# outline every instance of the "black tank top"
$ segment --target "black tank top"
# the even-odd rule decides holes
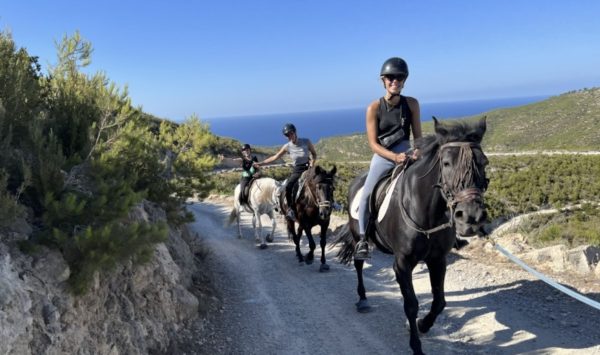
[[[410,129],[412,121],[412,113],[409,107],[406,97],[401,95],[399,105],[393,106],[390,107],[385,99],[382,96],[379,101],[379,106],[377,128],[377,136],[380,144],[385,147],[388,148],[403,140],[409,140],[410,136]]]
[[[252,167],[254,162],[258,162],[258,160],[256,156],[251,156],[253,157],[249,160],[243,157],[242,158],[242,169],[250,173],[252,173],[251,170]]]

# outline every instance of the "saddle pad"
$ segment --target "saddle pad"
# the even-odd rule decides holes
[[[381,205],[378,210],[378,214],[377,221],[380,222],[382,221],[388,209],[391,199],[392,194],[393,196],[393,190],[397,182],[397,181],[402,174],[403,173],[400,173],[396,175],[388,186],[385,193],[385,197]]]
[[[385,215],[389,206],[391,199],[393,188],[396,185],[397,181],[402,174],[398,172],[386,189],[385,197],[382,203],[379,207],[378,212],[378,222],[381,222]],[[363,186],[357,192],[354,197],[351,204],[350,209],[350,213],[351,217],[358,220],[359,218],[359,209],[360,199],[363,193]]]
[[[362,195],[363,191],[363,187],[361,187],[357,192],[354,197],[351,204],[350,209],[350,214],[352,218],[358,220],[359,218],[359,213],[358,215],[360,199]]]

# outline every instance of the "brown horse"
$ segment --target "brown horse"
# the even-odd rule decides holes
[[[319,166],[315,166],[306,171],[303,182],[298,188],[300,191],[299,196],[295,201],[295,205],[297,213],[297,221],[299,225],[296,232],[294,221],[287,220],[288,236],[291,236],[296,246],[295,251],[299,262],[304,262],[307,264],[312,264],[314,260],[314,251],[316,247],[311,231],[312,227],[318,225],[320,226],[321,263],[319,271],[321,272],[329,270],[329,265],[326,264],[325,252],[326,240],[326,234],[330,221],[330,216],[334,202],[333,198],[334,184],[334,179],[336,171],[335,165],[329,172]],[[310,251],[305,257],[301,254],[299,242],[303,232],[303,230],[308,239]]]

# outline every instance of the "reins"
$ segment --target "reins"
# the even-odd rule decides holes
[[[329,200],[321,201],[317,198],[311,188],[307,183],[308,179],[304,182],[304,184],[309,195],[309,199],[313,202],[316,207],[321,208],[331,208],[331,203]],[[310,177],[312,181],[312,178],[316,175],[314,175]]]
[[[472,187],[460,189],[456,194],[452,190],[462,187],[466,181],[471,181],[473,177],[473,148],[480,148],[480,144],[468,142],[450,142],[440,146],[435,162],[427,172],[421,178],[430,174],[434,167],[440,163],[442,151],[446,148],[455,147],[460,148],[459,157],[459,167],[464,167],[462,175],[457,174],[449,184],[442,180],[441,167],[440,170],[440,183],[434,186],[441,188],[443,196],[450,213],[450,218],[448,222],[429,229],[425,229],[419,226],[409,215],[401,198],[400,205],[401,216],[409,227],[417,232],[425,234],[429,240],[431,234],[447,228],[453,227],[454,223],[454,209],[457,204],[463,202],[468,202],[481,198],[482,192],[479,188]],[[401,181],[404,186],[405,174]]]

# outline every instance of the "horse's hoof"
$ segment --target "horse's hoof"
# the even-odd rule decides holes
[[[322,272],[329,271],[330,268],[329,265],[325,264],[321,264],[319,270],[319,272]]]
[[[266,241],[269,242],[273,242],[274,240],[273,236],[271,234],[267,234],[266,237]]]
[[[267,244],[261,244],[260,247],[260,249],[266,249],[268,247]]]
[[[240,235],[238,235],[237,238],[240,239],[243,237]]]
[[[314,259],[306,259],[305,262],[307,265],[311,265],[314,261]]]
[[[361,299],[355,304],[356,306],[356,310],[360,313],[367,313],[371,311],[371,307],[366,299]]]
[[[419,332],[424,334],[428,332],[431,329],[426,327],[423,324],[423,320],[421,319],[417,319],[417,327],[419,331]]]

